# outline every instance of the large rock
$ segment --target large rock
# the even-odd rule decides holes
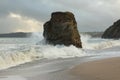
[[[44,31],[43,35],[47,42],[50,44],[56,45],[57,44],[63,44],[67,46],[68,46],[72,44],[77,47],[82,48],[82,46],[79,33],[77,29],[77,25],[74,15],[70,12],[54,12],[53,14],[52,12],[51,19],[49,21],[44,24]]]
[[[120,37],[120,20],[119,20],[116,22],[106,30],[102,36],[102,38],[108,38],[115,39],[119,39]]]

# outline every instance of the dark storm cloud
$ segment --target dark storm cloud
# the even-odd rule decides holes
[[[19,28],[23,30],[25,26],[18,27],[17,24],[22,24],[22,22],[18,23],[12,22],[11,18],[7,18],[7,16],[11,13],[18,14],[22,16],[22,17],[26,17],[30,19],[34,19],[41,22],[41,21],[44,22],[48,20],[49,20],[51,12],[58,11],[70,11],[74,13],[77,21],[78,22],[78,26],[80,31],[100,31],[104,30],[108,27],[115,21],[120,18],[120,9],[119,4],[120,6],[120,1],[118,0],[83,0],[73,0],[75,1],[69,0],[0,0],[0,32],[9,32],[14,31]],[[3,24],[2,23],[2,22],[6,22],[5,25]],[[14,28],[13,26],[14,24]],[[7,19],[4,19],[5,18]]]

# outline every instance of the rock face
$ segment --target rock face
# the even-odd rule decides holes
[[[116,22],[106,30],[102,36],[102,38],[108,38],[115,39],[119,39],[120,37],[120,20],[119,20]]]
[[[72,44],[77,47],[82,48],[82,44],[81,42],[79,33],[77,29],[77,25],[74,15],[70,12],[54,12],[53,14],[52,12],[51,19],[49,21],[44,24],[44,31],[43,35],[47,42],[47,43],[55,45],[58,44],[63,44],[67,46],[68,46]]]

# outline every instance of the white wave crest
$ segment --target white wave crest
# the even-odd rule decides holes
[[[100,49],[104,49],[117,46],[120,46],[120,40],[104,39],[100,38],[93,38],[89,35],[85,34],[87,35],[81,35],[82,44],[84,49],[92,49],[96,50]]]
[[[5,44],[0,45],[1,49],[0,47],[0,69],[4,69],[9,67],[14,66],[28,62],[34,61],[35,60],[47,58],[48,59],[65,58],[76,57],[80,57],[92,55],[90,51],[92,50],[96,50],[108,48],[116,46],[120,46],[120,40],[107,40],[99,38],[92,38],[91,36],[87,35],[81,35],[82,45],[83,45],[83,49],[77,48],[76,47],[72,45],[68,47],[67,47],[63,45],[56,45],[56,46],[45,44],[43,38],[42,33],[34,33],[28,41],[27,39],[27,43],[29,40],[31,44],[7,44],[3,45]],[[39,45],[36,45],[37,42],[39,42]]]
[[[4,69],[12,66],[15,66],[19,64],[24,64],[22,63],[30,62],[35,60],[47,58],[48,59],[63,58],[78,57],[80,57],[85,56],[85,52],[81,49],[76,48],[75,46],[71,46],[67,47],[63,45],[62,46],[58,45],[57,46],[47,45],[31,45],[33,46],[29,45],[31,46],[25,45],[19,45],[21,46],[16,46],[17,48],[5,50],[1,50],[0,53],[0,69]]]

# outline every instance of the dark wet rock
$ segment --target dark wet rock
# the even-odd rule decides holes
[[[119,39],[120,37],[120,20],[119,20],[116,22],[106,30],[102,36],[102,38],[106,38],[115,39]]]
[[[58,44],[63,44],[67,46],[68,46],[72,44],[77,47],[82,48],[82,44],[81,42],[79,33],[77,29],[77,25],[74,15],[70,12],[54,12],[53,14],[52,12],[51,19],[49,21],[44,24],[44,31],[43,35],[47,42],[47,43],[55,45]]]

